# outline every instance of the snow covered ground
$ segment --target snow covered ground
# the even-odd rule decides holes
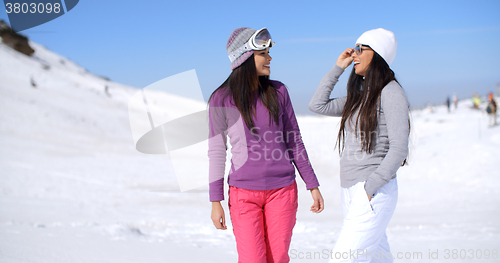
[[[216,231],[210,220],[207,186],[181,193],[167,156],[142,154],[135,150],[128,117],[128,98],[138,90],[93,75],[69,60],[58,55],[35,43],[31,43],[37,57],[30,58],[0,44],[0,262],[220,262],[236,262],[237,257],[234,238],[230,226],[227,231]],[[449,115],[443,106],[435,107],[433,113],[427,110],[412,110],[412,129],[409,165],[402,168],[398,174],[399,190],[399,204],[387,230],[393,254],[403,258],[395,262],[499,262],[500,238],[500,126],[488,128],[486,113],[470,108],[471,100],[464,100]],[[339,119],[314,116],[299,116],[299,122],[311,160],[320,181],[327,208],[320,215],[310,213],[311,198],[299,178],[299,212],[290,251],[292,262],[327,262],[327,252],[333,248],[342,223],[339,204],[338,153],[334,148]],[[36,87],[31,86],[30,77],[36,82]]]

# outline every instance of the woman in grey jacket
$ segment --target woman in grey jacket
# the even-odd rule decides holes
[[[397,41],[391,31],[380,28],[364,32],[356,42],[355,48],[349,48],[342,52],[333,68],[322,79],[309,105],[311,111],[324,115],[341,117],[337,143],[341,154],[340,163],[341,198],[344,220],[341,232],[331,256],[333,262],[393,262],[385,231],[394,212],[398,194],[396,175],[398,168],[405,163],[408,152],[409,120],[409,104],[404,91],[395,78],[390,66],[396,55]],[[330,99],[330,95],[341,74],[354,61],[354,66],[348,81],[346,97]]]

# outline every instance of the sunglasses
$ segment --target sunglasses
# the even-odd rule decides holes
[[[368,45],[357,44],[359,45],[357,45],[354,47],[354,51],[356,55],[360,55],[362,52],[362,50],[371,50],[371,47],[370,49]],[[363,46],[366,47],[367,47],[369,48],[362,48]]]

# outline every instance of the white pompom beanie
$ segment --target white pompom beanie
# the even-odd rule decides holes
[[[356,44],[368,45],[384,59],[389,66],[391,65],[394,60],[396,55],[397,45],[397,41],[393,32],[382,28],[370,30],[364,33],[357,39]]]

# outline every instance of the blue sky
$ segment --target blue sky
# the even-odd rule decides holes
[[[321,78],[334,64],[338,56],[345,48],[353,46],[357,38],[365,31],[380,27],[393,31],[398,41],[398,49],[395,61],[391,66],[407,94],[412,107],[417,107],[430,103],[440,103],[455,92],[459,98],[467,98],[476,92],[482,95],[494,90],[500,79],[500,1],[447,1],[443,0],[425,1],[204,1],[135,1],[81,0],[77,6],[64,16],[21,33],[54,51],[73,60],[93,73],[108,77],[113,81],[141,88],[169,76],[195,68],[205,98],[226,79],[230,72],[229,61],[225,47],[228,36],[236,27],[268,28],[276,44],[271,50],[271,78],[282,81],[288,86],[295,110],[300,114],[309,114],[307,105]],[[333,96],[346,95],[345,87],[350,67],[334,89]],[[8,20],[6,12],[4,8],[0,12],[0,19]]]

